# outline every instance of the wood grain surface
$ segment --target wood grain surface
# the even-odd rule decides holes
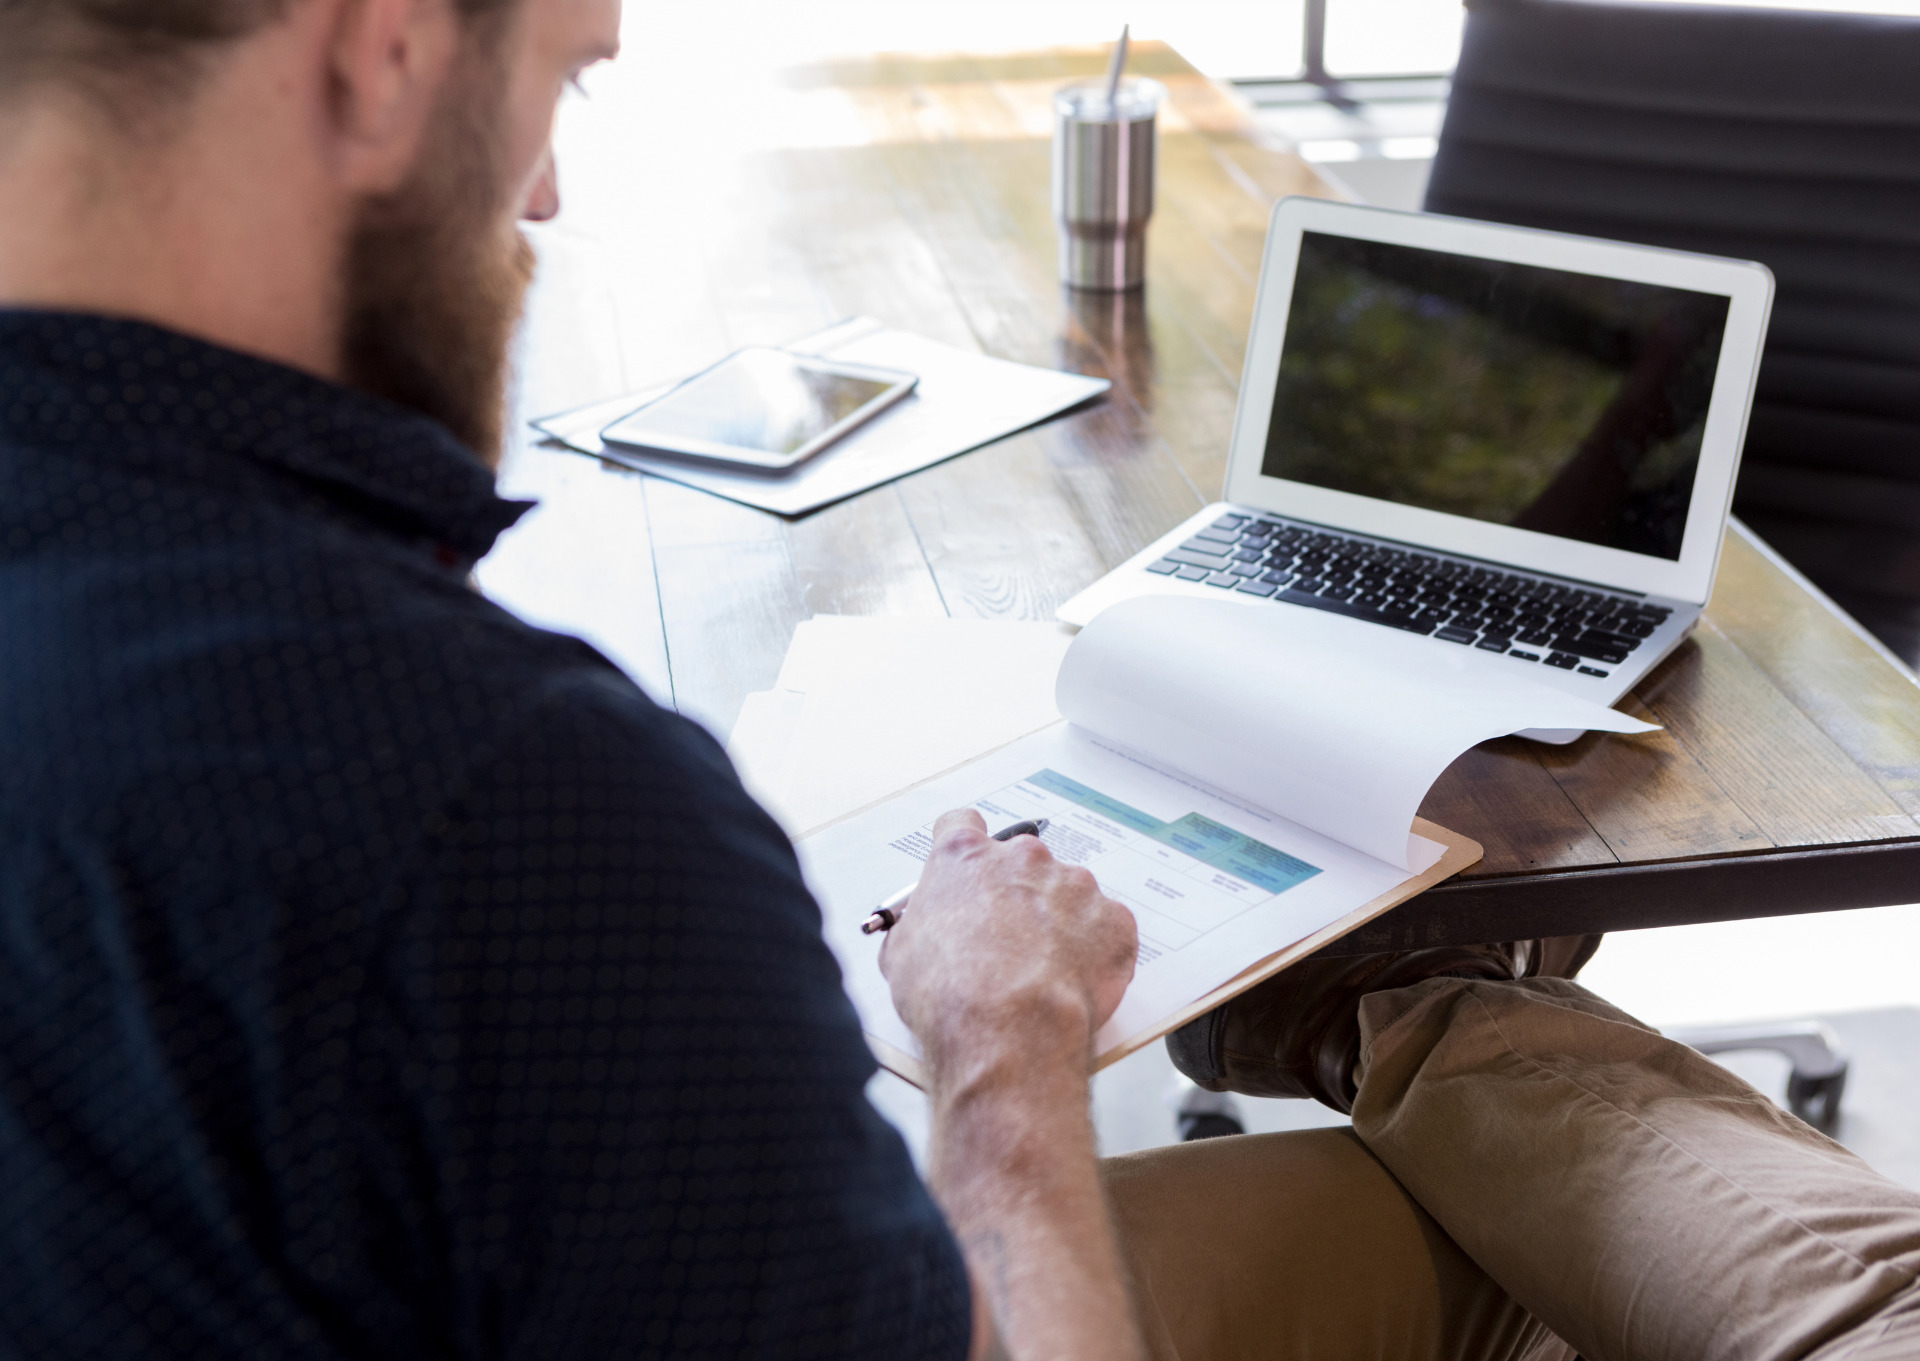
[[[659,697],[724,734],[747,693],[772,683],[794,623],[816,612],[1039,617],[1219,493],[1268,211],[1286,193],[1330,194],[1308,164],[1265,140],[1240,106],[1163,45],[1140,44],[1132,68],[1167,83],[1146,291],[1125,297],[1073,293],[1059,287],[1048,197],[1051,93],[1067,80],[1100,74],[1105,50],[930,58],[878,56],[793,69],[702,105],[661,54],[628,54],[626,77],[560,133],[564,217],[537,237],[542,260],[523,347],[523,411],[556,411],[691,370],[744,343],[780,343],[861,312],[955,346],[1112,379],[1107,400],[794,522],[527,442],[510,452],[502,482],[543,504],[480,571],[483,585],[593,639]],[[1920,887],[1920,684],[1737,524],[1728,534],[1717,591],[1701,627],[1625,705],[1664,727],[1642,738],[1593,735],[1562,749],[1507,739],[1470,751],[1438,782],[1421,815],[1484,843],[1486,858],[1468,874],[1348,939],[1349,948],[1545,931],[1912,901]]]

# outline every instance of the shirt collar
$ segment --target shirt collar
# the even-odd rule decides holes
[[[533,505],[499,498],[492,473],[440,423],[390,401],[269,361],[135,320],[56,312],[0,309],[0,392],[29,373],[28,401],[0,404],[0,438],[53,434],[66,443],[88,428],[110,427],[115,438],[181,440],[211,452],[252,458],[409,521],[471,563],[488,552],[497,537]]]

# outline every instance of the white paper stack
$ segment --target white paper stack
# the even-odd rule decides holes
[[[571,448],[784,516],[800,515],[1014,433],[1101,394],[1111,386],[1107,380],[1020,364],[972,353],[887,327],[873,318],[860,316],[788,345],[793,352],[912,372],[919,378],[915,392],[799,467],[777,474],[654,455],[604,443],[599,432],[671,388],[669,383],[530,422],[534,428]]]
[[[795,837],[1058,720],[1054,697],[1055,680],[1073,631],[1058,623],[953,618],[818,616],[799,624],[774,689],[748,696],[733,731],[728,750],[749,788]]]
[[[1485,676],[1416,636],[1315,611],[1149,596],[1116,604],[1092,620],[1064,652],[1054,692],[1063,720],[1032,732],[802,837],[797,849],[875,1055],[900,1076],[922,1081],[917,1038],[895,1012],[876,941],[859,928],[875,904],[918,877],[939,815],[969,805],[998,825],[1045,817],[1044,841],[1057,858],[1091,869],[1104,892],[1129,908],[1139,928],[1140,959],[1124,998],[1094,1039],[1098,1063],[1116,1062],[1246,986],[1479,860],[1482,848],[1468,837],[1417,818],[1420,805],[1445,768],[1473,744],[1527,727],[1565,727],[1640,734],[1653,725],[1520,676]]]

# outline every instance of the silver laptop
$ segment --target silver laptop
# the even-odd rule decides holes
[[[1060,607],[1058,617],[1079,626],[1116,600],[1153,592],[1238,600],[1256,608],[1310,608],[1420,635],[1495,671],[1515,671],[1611,705],[1687,636],[1711,594],[1771,303],[1772,275],[1759,264],[1450,218],[1290,197],[1272,213],[1222,498]],[[1565,741],[1578,734],[1534,732],[1540,740]]]

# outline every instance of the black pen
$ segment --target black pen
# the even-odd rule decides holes
[[[869,935],[888,930],[898,922],[907,901],[917,885],[917,881],[903,888],[882,902],[862,923],[861,932]],[[1007,841],[1022,835],[1040,836],[1049,824],[1046,818],[1018,821],[994,834],[992,840]]]

